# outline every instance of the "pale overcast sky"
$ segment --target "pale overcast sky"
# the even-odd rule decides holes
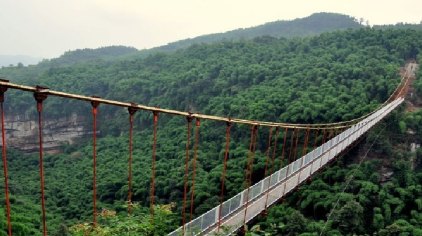
[[[46,58],[57,57],[66,51],[81,48],[96,48],[101,46],[118,45],[134,46],[139,49],[148,48],[161,45],[181,39],[253,26],[276,20],[288,20],[304,17],[316,12],[332,12],[341,13],[368,20],[370,24],[389,24],[400,22],[419,23],[422,19],[422,0],[267,0],[0,0],[0,55],[15,55],[20,54]]]

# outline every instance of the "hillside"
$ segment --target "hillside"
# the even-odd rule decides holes
[[[95,49],[77,49],[79,50],[65,52],[63,55],[56,59],[43,61],[43,63],[51,67],[67,65],[71,65],[79,63],[85,63],[90,61],[101,60],[115,60],[121,57],[135,54],[139,51],[133,47],[119,46],[110,46],[108,47],[103,47]]]

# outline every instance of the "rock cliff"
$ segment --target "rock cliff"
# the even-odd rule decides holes
[[[78,116],[75,114],[70,115],[70,116],[62,118],[45,118],[43,124],[43,145],[45,151],[51,153],[60,152],[60,147],[64,144],[71,144],[78,138],[80,138],[90,134],[86,127],[87,127],[87,122],[85,117]],[[5,117],[6,138],[8,146],[16,148],[25,152],[33,152],[37,151],[39,147],[38,138],[38,120],[32,117],[28,117],[15,115]]]

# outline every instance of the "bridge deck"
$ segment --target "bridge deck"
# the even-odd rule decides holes
[[[308,178],[349,146],[356,140],[403,102],[404,98],[397,98],[368,117],[341,133],[307,154],[252,186],[248,189],[244,190],[222,204],[214,208],[185,225],[183,234],[183,226],[169,234],[170,236],[183,235],[206,235],[216,233],[220,228],[220,233],[229,234],[239,229],[245,222],[247,223],[263,211],[269,206],[273,204]]]

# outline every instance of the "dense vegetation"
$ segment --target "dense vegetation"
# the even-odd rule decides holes
[[[50,67],[3,68],[0,73],[15,82],[30,84],[40,84],[67,91],[188,111],[261,120],[312,123],[346,120],[365,114],[387,98],[399,82],[398,68],[408,59],[417,57],[422,47],[422,33],[414,30],[377,30],[366,28],[357,30],[322,34],[316,37],[289,40],[263,37],[237,42],[224,42],[207,45],[197,45],[169,54],[156,54],[145,58],[133,56],[116,60],[89,60],[82,63],[60,63]],[[345,232],[368,233],[380,231],[394,224],[401,228],[405,221],[413,227],[419,227],[414,221],[419,219],[421,210],[418,202],[413,202],[420,194],[420,175],[405,168],[405,151],[384,149],[396,141],[392,138],[395,129],[400,131],[399,120],[418,131],[419,123],[416,113],[414,118],[393,117],[388,125],[399,126],[384,134],[374,149],[391,160],[397,158],[402,163],[393,163],[394,176],[381,186],[375,170],[380,167],[380,161],[363,164],[346,193],[340,194],[346,178],[356,166],[348,166],[349,159],[344,159],[338,166],[323,173],[320,178],[293,195],[286,202],[291,204],[274,208],[265,222],[259,223],[264,231],[297,234],[303,232],[318,232],[337,197],[341,195],[341,204],[327,227],[326,232]],[[122,230],[141,225],[143,230],[149,227],[146,215],[149,200],[151,141],[151,114],[139,112],[136,122],[134,161],[134,200],[139,203],[139,218],[134,219],[126,215],[127,183],[127,112],[121,109],[101,105],[100,110],[100,128],[102,137],[98,142],[98,187],[99,209],[116,210],[116,216],[102,221],[104,228],[115,226]],[[91,161],[92,147],[88,141],[66,146],[60,154],[46,156],[45,163],[49,231],[58,235],[64,235],[69,226],[90,221],[91,207]],[[157,204],[171,205],[175,215],[163,210],[166,220],[158,235],[175,228],[180,223],[181,201],[183,190],[183,163],[186,134],[184,118],[161,115],[160,120],[157,156]],[[14,229],[17,235],[39,234],[38,157],[10,150],[9,157],[11,190],[13,197]],[[204,121],[202,125],[195,193],[195,215],[203,213],[218,203],[224,136],[224,124]],[[248,140],[248,127],[234,126],[227,180],[227,198],[242,189]],[[51,118],[76,113],[89,119],[89,104],[50,98],[46,102],[46,117]],[[34,114],[33,95],[9,91],[6,112]],[[263,176],[265,140],[268,130],[261,128],[253,180],[257,181]],[[374,221],[364,221],[372,227],[359,227],[347,232],[339,219],[349,216],[350,211],[356,211],[356,223],[368,216]],[[32,78],[30,70],[38,70],[38,75]],[[376,203],[372,199],[378,191],[379,197]],[[308,226],[286,223],[295,221]],[[113,231],[121,236],[124,231]],[[397,190],[398,184],[403,190]]]

